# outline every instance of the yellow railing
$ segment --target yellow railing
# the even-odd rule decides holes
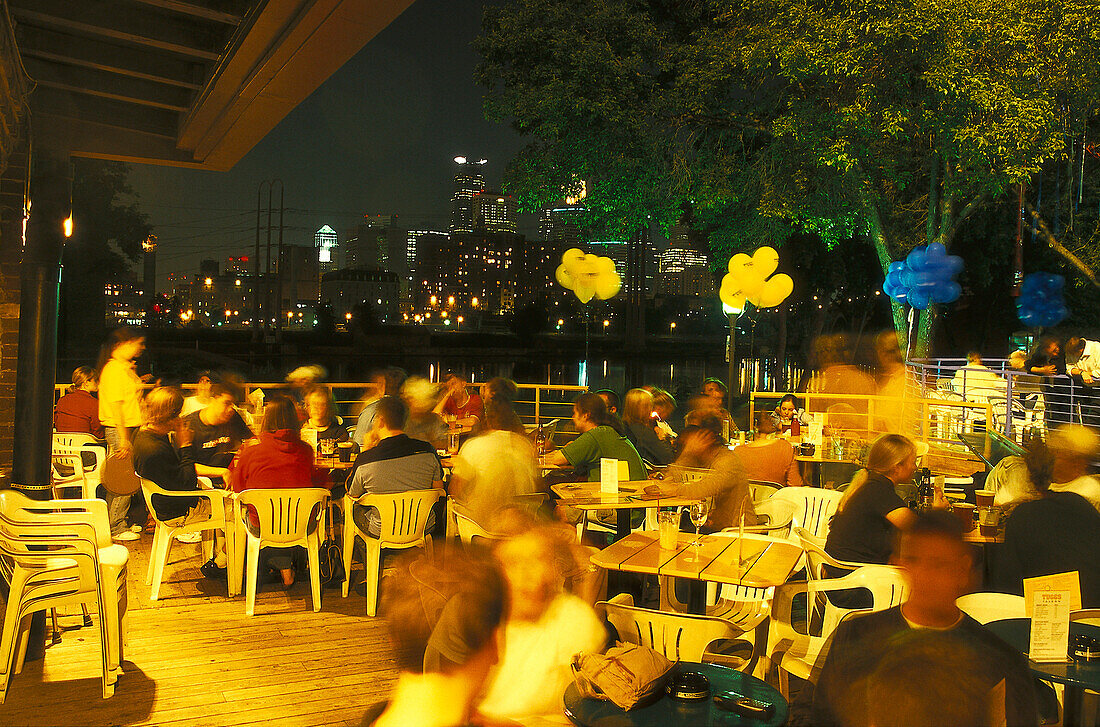
[[[951,449],[965,449],[957,437],[961,433],[983,433],[984,454],[988,457],[991,450],[991,438],[987,431],[994,421],[994,413],[992,404],[911,397],[821,393],[793,394],[809,414],[819,413],[824,415],[824,425],[837,429],[864,432],[870,435],[892,432],[901,433],[923,442],[932,442]],[[755,421],[756,411],[773,411],[787,392],[751,392],[750,397],[750,421]]]
[[[519,397],[516,403],[517,412],[525,425],[541,425],[553,419],[562,419],[567,426],[572,413],[572,403],[578,395],[587,391],[588,387],[578,386],[543,384],[518,384]],[[332,389],[339,414],[352,424],[359,413],[362,401],[377,394],[377,385],[370,382],[324,382]],[[289,389],[290,385],[283,382],[273,383],[254,382],[243,384],[247,401],[251,401],[251,396],[258,388],[267,393]],[[55,384],[55,401],[68,389],[68,384]],[[195,389],[196,384],[184,384],[180,386],[187,393]],[[481,384],[470,384],[469,389],[475,393]],[[559,434],[563,433],[563,426],[558,427]]]

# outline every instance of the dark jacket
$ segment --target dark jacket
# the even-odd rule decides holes
[[[133,459],[135,472],[140,476],[153,482],[165,490],[184,492],[199,490],[190,446],[177,450],[171,443],[167,435],[162,435],[142,427],[133,436]],[[152,505],[158,518],[163,521],[183,516],[200,502],[201,498],[169,497],[153,494]]]

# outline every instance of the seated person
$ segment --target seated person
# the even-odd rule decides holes
[[[198,491],[199,487],[191,447],[193,434],[180,417],[183,404],[183,395],[176,387],[158,387],[149,392],[144,401],[145,422],[133,436],[133,459],[135,472],[141,477],[151,481],[163,489],[178,492]],[[194,522],[209,519],[211,513],[209,499],[197,497],[169,497],[155,493],[151,498],[151,504],[159,520],[173,527],[177,527]],[[176,446],[169,440],[169,433],[174,434]]]
[[[102,440],[105,436],[104,427],[99,418],[99,404],[93,393],[99,388],[93,369],[87,365],[74,369],[72,376],[72,384],[64,395],[59,398],[55,406],[54,417],[54,428],[57,432],[72,433],[85,433]]]
[[[283,395],[271,395],[266,401],[258,442],[242,449],[230,469],[229,482],[235,492],[253,489],[289,489],[327,486],[327,474],[313,466],[314,451],[300,439],[298,411],[293,401]],[[265,548],[268,564],[280,573],[284,587],[294,584],[293,548],[272,548]],[[250,507],[248,527],[258,533],[258,521],[254,509]]]
[[[452,460],[452,473],[447,490],[466,514],[482,527],[487,527],[493,515],[498,511],[513,505],[517,496],[533,494],[539,491],[541,482],[537,468],[538,461],[533,443],[528,437],[507,429],[514,414],[509,406],[494,398],[486,407],[480,433],[467,440]]]
[[[663,423],[663,427],[659,422],[658,426],[662,428],[667,428],[669,436],[674,437],[679,427],[673,425],[673,416],[677,406],[675,399],[669,392],[657,387],[645,387],[652,392],[654,400],[654,412],[657,416],[658,421]]]
[[[627,392],[623,414],[623,422],[633,442],[642,458],[653,465],[662,466],[670,464],[676,457],[667,428],[656,427],[657,420],[654,416],[653,395],[645,389],[635,388]]]
[[[608,389],[602,389],[594,392],[603,399],[607,408],[610,426],[629,440],[637,448],[639,443],[635,440],[633,432],[626,427],[621,416],[619,395],[615,391]]]
[[[341,420],[335,413],[335,403],[331,389],[324,385],[318,385],[305,395],[305,403],[307,418],[302,427],[303,431],[308,430],[314,433],[319,449],[324,449],[319,445],[325,441],[335,443],[349,441],[350,437]]]
[[[480,390],[485,417],[493,419],[492,425],[488,426],[484,418],[475,425],[473,429],[474,434],[487,430],[507,430],[525,436],[527,432],[519,416],[515,411],[515,402],[518,396],[518,388],[514,381],[503,377],[495,377],[482,384]]]
[[[1003,378],[984,365],[981,355],[976,351],[972,351],[967,354],[967,365],[957,370],[953,378],[952,387],[955,392],[963,396],[966,400],[978,403],[988,403],[991,397],[999,397],[1003,399],[1006,393],[1006,383]]]
[[[786,394],[782,398],[776,408],[770,415],[779,433],[785,434],[790,432],[795,421],[799,423],[800,427],[807,426],[811,423],[811,419],[804,408],[800,407],[798,399],[792,394]]]
[[[1025,456],[1032,483],[1040,495],[1040,499],[1019,503],[1006,521],[1003,550],[1004,557],[997,560],[996,578],[999,588],[1012,593],[1023,594],[1023,579],[1078,570],[1084,608],[1100,608],[1100,515],[1092,504],[1078,493],[1071,491],[1054,491],[1051,486],[1051,474],[1055,469],[1056,457],[1038,440],[1033,440]]]
[[[757,417],[757,429],[755,438],[751,442],[738,446],[735,452],[742,464],[747,478],[751,480],[761,480],[787,486],[802,486],[803,481],[799,472],[794,450],[790,443],[778,437],[777,429],[771,414],[767,412],[758,412]]]
[[[391,367],[374,371],[370,379],[373,385],[364,401],[364,405],[358,416],[352,439],[361,449],[368,449],[377,442],[367,441],[368,435],[372,430],[372,423],[378,401],[385,396],[395,396],[399,394],[401,386],[405,380],[406,376],[404,371],[395,367]]]
[[[700,530],[708,533],[739,525],[743,516],[745,525],[754,525],[760,522],[755,512],[750,488],[741,461],[721,440],[721,421],[714,415],[701,418],[699,424],[686,427],[680,435],[681,453],[669,471],[664,483],[647,487],[646,492],[657,492],[690,499],[714,498],[707,520]],[[710,470],[702,478],[691,480],[683,468],[704,468]]]
[[[891,554],[893,541],[899,529],[904,530],[912,524],[915,514],[897,494],[894,487],[899,483],[908,482],[916,471],[916,448],[912,441],[900,434],[884,434],[876,439],[868,452],[865,469],[858,472],[842,496],[832,520],[825,548],[830,555],[839,560],[852,562],[886,564]],[[835,578],[844,575],[847,571],[835,571],[829,574]]]
[[[448,426],[433,409],[436,404],[438,396],[438,386],[421,377],[411,377],[401,386],[401,397],[407,406],[408,414],[403,431],[409,438],[426,442],[436,449],[443,449],[447,446]]]
[[[368,711],[362,724],[380,727],[454,727],[482,722],[475,717],[476,706],[490,670],[498,662],[498,633],[508,605],[507,588],[499,567],[495,564],[453,552],[447,556],[448,568],[457,568],[466,576],[458,582],[441,577],[426,580],[412,577],[411,571],[389,581],[381,596],[381,614],[385,620],[400,672],[389,701]],[[443,591],[447,594],[441,609],[426,609],[426,593],[432,605]]]
[[[187,416],[203,408],[209,403],[210,397],[210,386],[217,381],[218,376],[211,371],[203,371],[199,375],[194,389],[192,395],[188,396],[184,399],[184,406],[182,412],[182,416]]]
[[[612,427],[604,400],[595,393],[584,393],[574,403],[572,420],[580,436],[560,449],[542,456],[541,464],[555,466],[569,465],[582,472],[587,472],[589,481],[600,481],[601,458],[609,458],[627,462],[630,480],[637,481],[646,479],[646,470],[635,447]]]
[[[229,465],[242,443],[256,437],[236,411],[234,393],[220,383],[209,385],[207,391],[206,404],[196,411],[184,416],[184,421],[193,433],[192,450],[197,475],[215,478],[225,478]]]
[[[933,633],[938,640],[937,648],[960,655],[972,667],[969,671],[980,696],[1003,701],[992,712],[1003,713],[1007,725],[1038,725],[1036,686],[1023,655],[994,635],[956,607],[956,599],[970,589],[971,551],[963,540],[961,522],[945,511],[931,511],[913,515],[908,529],[901,532],[894,561],[904,569],[911,592],[903,605],[846,620],[838,626],[818,667],[810,723],[817,726],[881,724],[868,715],[895,713],[900,704],[884,705],[873,699],[877,691],[868,689],[868,680],[892,683],[881,670],[882,665],[914,641]],[[906,698],[918,700],[907,720],[883,722],[887,724],[927,724],[967,726],[973,722],[950,719],[953,710],[966,709],[965,705],[939,703],[936,696],[951,693],[950,669],[933,668],[924,673],[921,683],[909,685]],[[924,722],[915,715],[936,713],[938,718]],[[890,695],[886,698],[901,699],[901,695]]]
[[[360,453],[356,459],[348,486],[348,496],[354,499],[366,494],[390,494],[419,490],[442,489],[443,469],[433,447],[425,441],[410,438],[403,430],[408,410],[403,400],[398,397],[384,397],[378,403],[373,421],[373,432],[378,441],[377,445]],[[352,518],[362,532],[376,539],[380,536],[381,521],[377,509],[354,503],[352,509]],[[432,531],[435,524],[434,512],[427,518],[426,531]]]
[[[468,392],[468,382],[462,374],[454,372],[448,372],[443,378],[444,394],[433,410],[437,414],[454,417],[458,424],[464,426],[472,426],[484,416],[484,406],[482,398],[479,394]]]
[[[539,716],[562,716],[561,696],[572,681],[571,662],[574,653],[601,651],[607,642],[606,630],[589,605],[576,596],[563,592],[563,577],[558,566],[562,546],[555,536],[539,528],[500,543],[494,551],[506,577],[509,594],[509,609],[503,627],[500,662],[490,676],[478,711],[490,718],[519,720]]]
[[[1047,446],[1053,458],[1050,492],[1073,492],[1082,496],[1100,511],[1100,479],[1089,473],[1092,463],[1100,452],[1100,439],[1093,430],[1079,424],[1063,424],[1048,436]]]

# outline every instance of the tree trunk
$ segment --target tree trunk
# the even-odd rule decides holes
[[[786,305],[781,305],[778,312],[779,314],[776,351],[776,368],[774,373],[775,391],[785,391],[787,378],[786,373],[787,319],[787,309]]]
[[[870,228],[871,237],[884,274],[888,271],[889,266],[893,261],[889,243],[886,237],[877,208],[870,202],[866,202],[865,206],[866,218]],[[906,321],[904,308],[891,299],[892,314],[896,333],[899,340],[899,345],[904,349],[906,333]]]

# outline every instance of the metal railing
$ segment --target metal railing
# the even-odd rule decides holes
[[[1100,427],[1100,387],[1087,386],[1080,377],[1063,375],[1043,376],[1012,368],[1005,359],[991,359],[984,361],[982,367],[970,365],[963,358],[908,362],[907,395],[958,401],[988,402],[992,408],[992,426],[1011,440],[1020,442],[1028,429],[1042,433],[1062,423],[1076,423]]]
[[[883,433],[900,433],[922,442],[936,444],[939,449],[961,453],[967,451],[958,435],[964,433],[983,433],[984,452],[988,457],[992,445],[986,426],[993,418],[993,406],[989,403],[925,398],[906,395],[901,397],[874,395],[823,393],[795,393],[791,392],[814,419],[835,432],[850,433],[858,437],[872,438]],[[773,411],[788,392],[751,392],[749,406],[750,421],[755,421],[756,411]]]

